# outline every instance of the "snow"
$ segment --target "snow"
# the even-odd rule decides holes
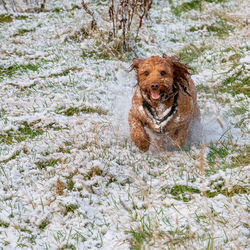
[[[232,159],[247,154],[245,147],[249,145],[249,118],[244,109],[249,110],[249,98],[243,94],[232,95],[218,91],[218,87],[223,80],[242,70],[242,79],[248,75],[250,56],[245,21],[249,12],[247,1],[233,0],[217,4],[204,2],[204,11],[187,11],[177,18],[171,11],[171,5],[166,1],[155,1],[149,16],[139,34],[141,47],[137,47],[135,57],[145,57],[165,53],[169,55],[177,54],[192,43],[198,48],[206,49],[190,63],[196,70],[192,77],[196,85],[202,88],[198,92],[198,102],[201,109],[203,132],[202,145],[191,145],[190,149],[159,153],[155,148],[146,153],[140,152],[131,141],[127,119],[136,82],[135,72],[128,72],[133,56],[127,60],[97,58],[97,53],[102,47],[96,43],[98,32],[78,41],[68,39],[83,26],[87,29],[91,18],[81,9],[81,1],[47,1],[48,12],[34,13],[12,13],[13,22],[0,24],[0,127],[0,248],[7,249],[23,248],[46,249],[133,249],[136,243],[131,230],[147,233],[139,248],[163,249],[167,248],[188,249],[202,249],[212,245],[217,249],[247,249],[250,243],[248,237],[249,165]],[[203,24],[209,25],[216,21],[217,15],[228,18],[234,29],[224,39],[209,33],[206,29],[195,32],[189,31],[191,27],[199,27]],[[101,12],[105,10],[105,1],[100,1],[100,6],[94,1],[88,1],[90,7],[98,12],[97,22],[107,28],[107,19]],[[83,111],[70,116],[65,115],[67,109],[79,110],[84,107],[90,107],[94,112]],[[23,65],[10,76],[2,71],[14,65]],[[247,192],[225,195],[226,191],[218,190],[220,185],[230,193],[238,187]],[[186,191],[178,194],[178,186],[198,189],[199,193]],[[238,53],[240,58],[234,62],[228,59]],[[17,36],[20,29],[34,30]],[[24,69],[28,65],[36,65],[36,70]],[[208,192],[219,192],[213,197],[209,197]],[[7,14],[0,4],[0,14]],[[18,15],[26,15],[27,19],[18,19]],[[182,4],[184,0],[177,0],[174,5]],[[62,8],[60,12],[52,11],[56,8]],[[13,143],[8,143],[12,135]],[[84,50],[88,56],[82,56]],[[74,4],[80,7],[73,9]],[[217,148],[218,153],[211,148]]]

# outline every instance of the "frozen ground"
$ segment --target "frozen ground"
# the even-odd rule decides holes
[[[173,1],[173,5],[165,1],[155,1],[149,17],[140,32],[139,41],[134,50],[138,57],[166,54],[177,54],[194,69],[193,78],[197,86],[204,130],[203,144],[183,151],[160,153],[155,152],[141,153],[131,142],[128,129],[127,116],[136,79],[134,73],[127,72],[133,56],[113,56],[105,46],[98,32],[94,35],[88,28],[90,19],[81,8],[80,1],[48,1],[47,11],[39,13],[7,13],[0,4],[0,212],[0,249],[23,248],[46,249],[249,249],[249,113],[249,70],[250,66],[249,39],[249,1],[241,0],[202,0],[202,10],[181,0]],[[89,7],[98,13],[97,20],[100,26],[105,25],[106,1],[89,1]],[[81,27],[85,28],[90,34],[80,33]]]

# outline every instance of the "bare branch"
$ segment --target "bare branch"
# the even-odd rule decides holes
[[[7,6],[5,2],[5,0],[2,0],[2,3],[5,10],[8,11]]]
[[[95,20],[93,11],[90,10],[87,5],[84,1],[84,0],[81,2],[83,3],[81,3],[84,9],[87,13],[88,14],[92,17],[91,25],[91,29],[96,29],[97,25],[96,20]]]
[[[42,11],[44,8],[45,10],[46,0],[43,0],[42,5],[41,3],[41,7]]]

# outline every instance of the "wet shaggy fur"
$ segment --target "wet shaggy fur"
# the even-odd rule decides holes
[[[200,112],[197,103],[197,92],[189,73],[188,68],[175,57],[168,57],[164,54],[163,57],[155,56],[145,59],[134,59],[130,69],[136,69],[137,79],[137,86],[132,101],[132,106],[130,110],[128,119],[130,128],[131,137],[136,146],[143,151],[148,151],[151,141],[150,137],[144,128],[148,128],[153,134],[164,135],[164,139],[174,147],[181,148],[185,142],[191,129],[191,124],[195,121],[199,121],[200,117]],[[157,146],[161,145],[161,142],[157,141]]]

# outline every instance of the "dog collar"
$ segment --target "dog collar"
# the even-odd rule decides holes
[[[176,88],[176,92],[174,96],[174,103],[171,108],[170,110],[164,117],[160,118],[159,118],[154,109],[146,100],[142,94],[142,102],[144,110],[145,110],[151,119],[159,129],[159,133],[164,133],[165,131],[165,129],[164,129],[167,124],[172,118],[173,116],[176,112],[178,108],[178,102],[177,104],[178,95],[178,91]]]

